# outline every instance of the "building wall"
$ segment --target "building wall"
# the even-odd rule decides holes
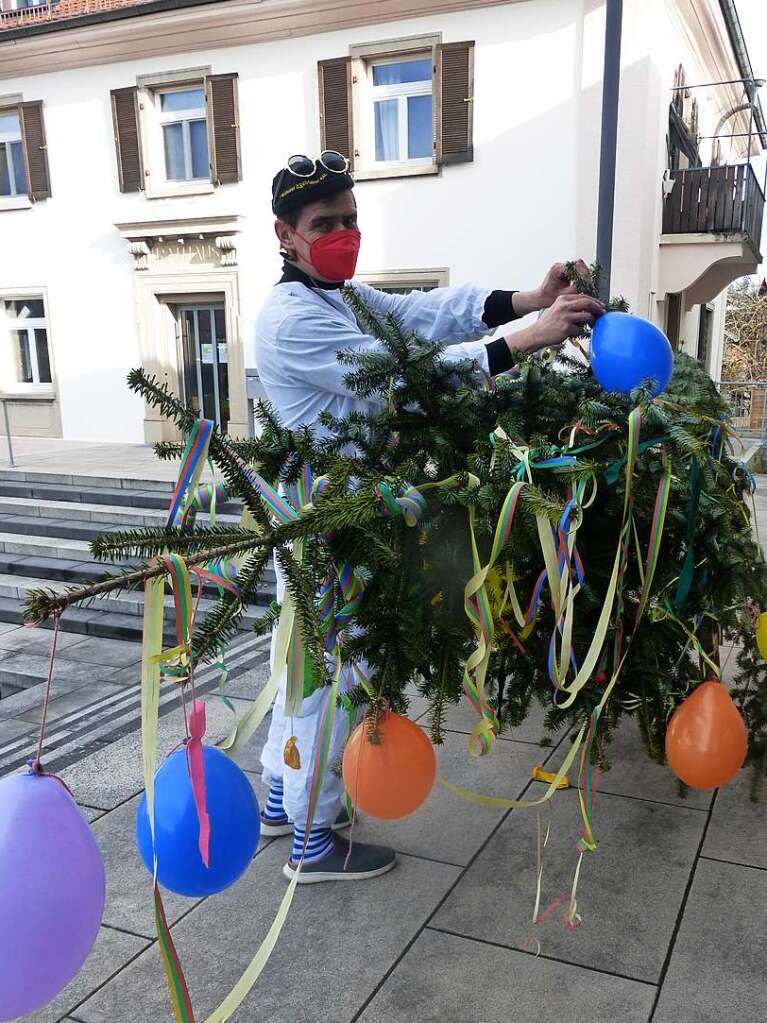
[[[348,54],[351,45],[439,31],[444,42],[475,39],[474,162],[444,168],[437,176],[358,182],[357,194],[364,241],[358,270],[365,273],[425,267],[449,267],[450,284],[472,281],[492,287],[534,287],[554,260],[594,256],[605,8],[599,0],[533,0],[526,2],[246,46],[197,51],[0,82],[0,96],[15,93],[44,104],[53,197],[27,210],[0,212],[0,290],[46,288],[62,434],[71,439],[144,440],[144,408],[124,385],[126,372],[143,361],[136,320],[134,260],[115,223],[239,215],[243,220],[237,244],[238,322],[246,365],[254,364],[248,341],[257,310],[280,271],[269,205],[271,177],[291,152],[316,153],[319,147],[317,61]],[[138,75],[208,65],[214,73],[238,72],[243,181],[202,196],[159,199],[119,194],[109,90],[134,85]],[[653,297],[669,92],[676,63],[685,62],[690,80],[705,72],[664,0],[626,0],[615,226],[613,290],[625,294],[635,312],[662,318]]]
[[[533,287],[552,260],[571,256],[575,243],[576,178],[571,155],[576,149],[578,117],[577,45],[580,4],[574,0],[544,0],[440,17],[438,26],[429,18],[258,45],[189,53],[2,82],[1,91],[44,101],[53,197],[29,210],[1,213],[0,279],[4,288],[47,286],[64,437],[143,440],[141,404],[124,389],[125,373],[140,362],[135,319],[133,259],[114,224],[133,221],[238,214],[246,219],[238,246],[242,334],[248,338],[260,303],[277,276],[279,267],[269,206],[271,177],[289,153],[319,150],[316,61],[344,55],[351,44],[440,30],[444,41],[475,39],[475,162],[446,168],[436,177],[361,182],[357,187],[364,241],[359,268],[362,272],[437,266],[449,266],[451,283],[471,280],[495,287]],[[212,195],[148,201],[143,194],[121,195],[118,190],[109,90],[134,84],[138,74],[210,64],[214,73],[238,71],[243,182],[217,188]]]

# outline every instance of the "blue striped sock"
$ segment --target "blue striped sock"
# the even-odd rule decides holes
[[[277,820],[283,819],[287,816],[284,808],[283,797],[284,789],[282,779],[276,778],[271,781],[270,788],[263,814],[266,819]]]
[[[307,846],[304,862],[312,862],[321,858],[333,849],[332,831],[330,827],[313,825],[311,829]],[[293,862],[297,863],[301,857],[303,849],[305,836],[305,829],[296,824],[294,827],[292,852],[291,857]]]

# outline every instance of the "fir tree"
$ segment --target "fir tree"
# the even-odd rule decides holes
[[[484,387],[473,364],[444,363],[443,347],[404,330],[395,319],[374,317],[350,287],[344,296],[365,328],[382,342],[377,353],[342,353],[349,388],[375,405],[375,411],[353,413],[343,419],[321,415],[322,437],[311,429],[285,430],[268,401],[257,405],[258,437],[240,442],[214,432],[209,452],[230,490],[252,513],[255,529],[194,525],[189,528],[129,531],[95,540],[93,553],[104,559],[145,560],[128,580],[132,585],[163,570],[151,560],[166,549],[183,553],[191,563],[205,563],[217,555],[246,555],[239,598],[227,592],[194,633],[193,650],[196,659],[211,659],[234,630],[271,557],[284,569],[319,685],[328,681],[316,595],[335,564],[350,563],[366,586],[351,628],[343,633],[344,660],[365,665],[370,681],[349,693],[350,702],[406,710],[411,684],[430,701],[433,738],[440,741],[446,706],[461,699],[463,667],[478,640],[464,609],[464,586],[474,573],[467,517],[472,508],[481,563],[486,564],[501,506],[521,466],[515,446],[490,437],[498,428],[530,454],[532,482],[522,490],[512,532],[487,585],[496,625],[486,688],[503,730],[514,730],[536,701],[547,708],[547,729],[579,727],[599,701],[613,667],[616,632],[632,637],[642,586],[642,562],[633,549],[647,547],[664,450],[674,469],[661,553],[646,613],[630,643],[620,680],[599,722],[606,740],[624,715],[636,716],[649,757],[662,762],[668,716],[706,672],[691,634],[714,657],[720,638],[742,643],[740,693],[750,732],[749,759],[763,774],[767,757],[767,676],[755,653],[747,602],[767,608],[767,568],[753,536],[748,504],[749,478],[733,455],[725,403],[696,361],[677,354],[672,382],[656,400],[641,388],[630,396],[604,392],[579,358],[527,358],[517,370]],[[596,480],[596,496],[576,535],[586,577],[577,598],[572,648],[579,660],[591,642],[610,578],[623,514],[628,417],[638,403],[642,408],[641,442],[658,441],[640,450],[634,481],[634,536],[611,628],[595,673],[567,710],[555,707],[547,667],[549,640],[556,623],[545,591],[531,631],[523,637],[503,597],[505,572],[511,571],[521,600],[527,601],[543,568],[536,516],[559,522],[571,487],[583,478]],[[291,484],[307,465],[328,483],[295,523],[274,524],[239,459],[247,461],[270,483]],[[165,387],[135,370],[129,386],[187,433],[195,418]],[[382,484],[395,497],[409,485],[422,491],[424,506],[417,527],[385,514]],[[61,596],[38,590],[28,598],[27,619],[37,621],[97,592],[90,586]],[[566,453],[570,431],[576,430],[577,462],[538,469],[536,463]],[[290,556],[291,543],[303,537],[306,555],[300,565]],[[263,633],[273,626],[280,609],[272,608],[255,626]],[[593,292],[595,285],[568,269],[579,289]],[[106,593],[127,584],[117,577],[95,589]],[[178,455],[178,446],[164,444],[157,451],[163,458]],[[620,298],[610,308],[626,308]]]

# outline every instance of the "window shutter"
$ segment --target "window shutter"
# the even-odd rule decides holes
[[[120,192],[125,193],[136,192],[144,189],[144,178],[138,112],[137,87],[129,87],[111,91],[114,135],[116,150]]]
[[[343,57],[318,62],[321,148],[336,151],[347,157],[353,169],[354,162],[353,122],[351,92],[351,57]]]
[[[237,83],[238,75],[234,73],[206,77],[205,84],[211,176],[211,180],[216,184],[234,183],[241,180],[241,154],[238,109]]]
[[[440,44],[437,48],[437,98],[438,108],[436,142],[436,156],[438,165],[473,161],[473,96],[474,74],[474,41]]]
[[[43,114],[43,102],[28,102],[20,104],[20,117],[29,196],[34,201],[41,200],[51,196],[51,192]]]

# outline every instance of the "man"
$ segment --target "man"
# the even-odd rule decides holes
[[[361,238],[351,176],[344,156],[326,151],[317,162],[304,156],[293,157],[272,181],[272,209],[276,218],[275,229],[285,261],[281,278],[265,302],[256,324],[255,356],[261,382],[286,428],[310,425],[319,431],[318,417],[323,410],[342,418],[354,410],[371,411],[377,404],[357,397],[343,383],[349,370],[336,361],[338,350],[376,350],[381,344],[362,331],[339,289],[353,277]],[[386,294],[358,282],[352,286],[374,312],[394,314],[406,328],[449,346],[442,357],[447,361],[475,360],[477,366],[492,376],[510,369],[521,355],[560,344],[578,333],[605,309],[598,300],[575,293],[563,276],[563,264],[555,264],[535,291],[502,291],[466,285],[404,295]],[[308,841],[305,830],[314,752],[324,695],[320,690],[304,700],[300,717],[284,718],[285,674],[274,709],[268,739],[261,758],[270,792],[261,818],[264,835],[293,834],[293,849],[283,873],[292,878],[306,840],[307,844],[300,883],[363,879],[383,874],[395,866],[395,851],[354,841],[352,848],[334,832],[349,824],[342,807],[343,782],[330,770],[324,781]],[[522,315],[545,310],[533,325],[488,342],[482,337]],[[345,715],[337,714],[331,752],[331,764],[342,754],[347,728]],[[283,752],[288,737],[296,735],[301,767],[297,770],[284,765]],[[278,599],[282,597],[285,582],[278,577]],[[342,686],[352,682],[342,676]]]

